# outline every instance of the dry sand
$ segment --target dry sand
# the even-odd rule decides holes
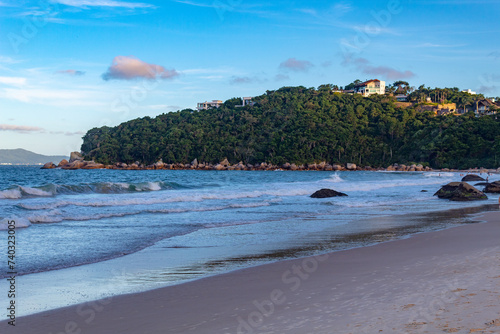
[[[332,333],[500,333],[500,212],[492,212],[485,215],[486,223],[467,225],[441,231],[420,234],[407,239],[313,257],[278,262],[236,271],[187,283],[137,294],[119,296],[106,300],[83,304],[18,318],[16,327],[8,326],[5,321],[0,323],[0,333],[72,334],[131,333],[137,334],[156,333],[270,333]]]

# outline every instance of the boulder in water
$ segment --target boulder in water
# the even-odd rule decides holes
[[[486,181],[485,179],[477,175],[473,174],[469,174],[462,178],[462,182],[477,181]]]
[[[319,190],[314,193],[309,197],[314,198],[326,198],[343,196],[347,196],[349,195],[339,192],[338,192],[332,189],[328,189],[324,188],[324,189]]]
[[[474,187],[465,182],[452,182],[442,187],[438,192],[433,195],[443,199],[448,199],[454,201],[463,201],[482,200],[489,199],[485,194]]]
[[[57,166],[57,167],[61,167],[69,163],[66,159],[62,159],[64,160],[61,160]]]
[[[50,162],[47,163],[43,165],[45,166],[41,167],[41,169],[53,169],[57,167],[54,163]]]
[[[497,181],[487,184],[484,190],[485,193],[500,193],[500,181]]]

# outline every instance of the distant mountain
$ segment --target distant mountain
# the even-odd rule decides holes
[[[35,153],[27,150],[21,149],[0,149],[0,164],[43,164],[51,161],[57,164],[57,163],[63,159],[69,159],[69,156],[48,156]]]

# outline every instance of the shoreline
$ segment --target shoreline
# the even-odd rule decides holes
[[[52,162],[47,162],[40,169],[62,169],[67,170],[90,169],[136,170],[212,170],[221,171],[225,170],[254,171],[326,171],[382,171],[405,172],[453,172],[476,173],[500,173],[500,167],[496,169],[489,169],[482,167],[478,168],[458,169],[449,168],[435,169],[421,164],[413,163],[409,165],[395,163],[385,168],[383,167],[359,166],[354,163],[327,163],[326,161],[300,164],[293,163],[275,164],[264,162],[253,164],[240,162],[231,164],[227,158],[217,163],[198,162],[196,158],[190,163],[164,163],[161,159],[155,163],[147,165],[138,161],[129,164],[122,162],[116,162],[109,164],[105,164],[85,159],[79,152],[72,152],[70,160],[63,159],[57,165]]]
[[[478,286],[476,280],[486,280],[488,275],[477,275],[477,272],[492,270],[500,279],[500,268],[498,264],[500,227],[499,213],[487,211],[484,215],[485,223],[464,225],[434,232],[419,233],[406,238],[364,247],[332,252],[315,256],[275,262],[237,270],[188,282],[135,294],[122,295],[103,300],[48,311],[19,318],[17,328],[13,327],[12,333],[22,328],[24,333],[36,333],[28,328],[58,333],[68,328],[81,329],[81,333],[238,333],[238,327],[241,333],[270,333],[274,330],[290,333],[330,333],[333,328],[336,333],[365,333],[360,328],[365,328],[367,333],[390,330],[397,323],[399,332],[417,333],[426,326],[444,331],[445,321],[460,334],[463,328],[483,328],[473,321],[477,318],[470,319],[458,309],[459,318],[453,319],[434,317],[429,311],[428,299],[444,307],[472,307],[458,303],[473,286]],[[475,291],[466,298],[475,306],[483,306],[476,295],[486,299],[484,290]],[[496,298],[496,311],[500,305],[498,298],[500,280],[487,282],[498,290],[490,291]],[[438,288],[437,293],[417,294],[420,289]],[[412,321],[400,316],[414,313],[416,318]],[[489,319],[497,330],[500,322],[497,318]],[[396,301],[403,305],[396,309],[389,307]],[[485,316],[492,317],[489,312],[483,312]],[[0,327],[4,327],[7,322],[0,322]],[[469,268],[464,266],[468,259]],[[452,319],[458,324],[452,326]],[[451,272],[445,268],[455,268]]]

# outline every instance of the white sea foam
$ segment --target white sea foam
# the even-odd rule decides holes
[[[453,177],[457,175],[457,173],[447,172],[431,172],[427,173],[422,174],[426,177]]]
[[[149,182],[148,181],[147,186],[145,189],[152,191],[157,191],[162,190],[162,188],[159,182]]]
[[[17,217],[13,217],[11,218],[5,218],[1,220],[0,221],[0,230],[7,230],[9,225],[8,222],[11,221],[15,221],[15,227],[18,228],[26,228],[30,226],[32,224],[26,219]]]
[[[346,180],[342,179],[338,173],[336,173],[331,175],[330,174],[330,178],[325,180],[325,181],[334,183],[343,182]]]
[[[9,189],[1,191],[0,192],[0,199],[18,199],[22,197],[22,193],[21,192],[19,189]]]
[[[63,213],[59,210],[53,210],[43,213],[38,213],[27,217],[27,218],[30,222],[35,224],[40,223],[38,224],[47,223],[55,223],[63,221],[62,214]]]
[[[21,191],[27,194],[35,196],[53,196],[53,193],[45,191],[40,189],[27,187],[20,187]]]
[[[397,188],[417,186],[424,186],[440,184],[445,183],[450,181],[450,179],[426,179],[419,181],[415,182],[410,182],[407,180],[403,180],[395,182],[367,181],[368,182],[351,183],[343,185],[339,185],[338,189],[345,191],[349,191],[353,192],[358,191],[372,191],[387,188]]]
[[[126,212],[105,213],[101,213],[89,215],[84,215],[77,213],[63,213],[58,210],[52,210],[48,212],[31,215],[27,218],[31,223],[36,224],[58,223],[64,221],[86,221],[129,216],[144,213],[158,213],[169,214],[193,212],[203,212],[218,211],[230,209],[245,208],[254,208],[268,206],[272,203],[265,201],[260,202],[224,205],[216,206],[209,206],[186,208],[153,209],[148,209],[144,210],[140,209],[136,210],[130,210]]]

